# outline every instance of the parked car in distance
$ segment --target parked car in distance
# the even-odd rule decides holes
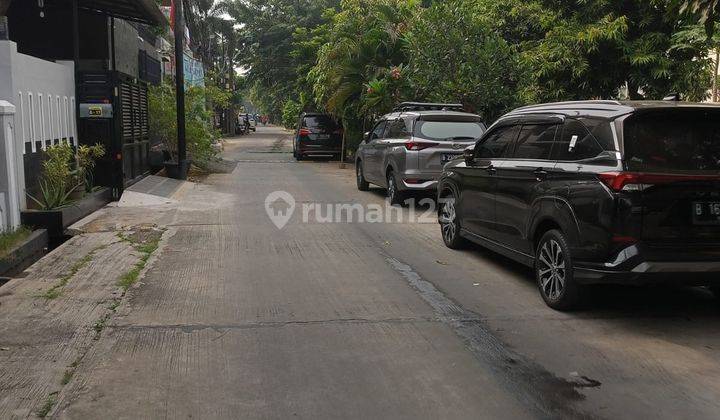
[[[256,131],[257,127],[257,121],[253,114],[247,114],[248,118],[249,129],[254,132]]]
[[[596,283],[635,284],[666,281],[709,286],[716,294],[720,293],[720,107],[667,101],[641,102],[587,101],[546,104],[520,108],[500,118],[466,154],[466,159],[448,163],[439,182],[439,217],[444,243],[451,248],[460,247],[468,239],[534,268],[540,294],[548,305],[557,309],[570,309],[579,302],[585,285]]]
[[[340,156],[342,152],[342,146],[343,130],[342,126],[329,115],[321,113],[303,113],[300,117],[298,121],[293,144],[293,156],[299,161],[309,157],[324,157],[331,158]]]
[[[435,189],[444,164],[461,156],[465,148],[475,143],[485,131],[486,127],[479,115],[463,112],[461,104],[441,104],[406,102],[398,105],[393,112],[381,117],[359,146],[355,158],[357,189],[364,191],[368,189],[370,183],[386,188],[389,200],[393,204],[403,204],[408,193],[415,191],[431,191]]]

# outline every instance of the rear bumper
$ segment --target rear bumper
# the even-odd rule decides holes
[[[574,271],[576,280],[582,284],[629,284],[634,285],[660,283],[682,284],[689,285],[701,285],[720,284],[720,268],[717,267],[717,263],[701,264],[695,264],[691,267],[684,266],[684,263],[649,262],[634,270],[626,271],[605,270],[581,266],[575,267]]]
[[[301,155],[306,156],[322,156],[337,155],[341,153],[341,147],[330,147],[323,145],[301,145],[298,151]]]
[[[409,170],[404,173],[401,178],[401,190],[412,191],[432,191],[437,189],[438,181],[442,173],[440,172],[427,172],[415,170]]]
[[[602,263],[589,263],[577,262],[574,269],[575,277],[578,282],[586,284],[599,283],[632,284],[663,283],[672,283],[692,285],[707,285],[713,283],[720,284],[720,248],[715,246],[701,247],[694,247],[655,248],[640,244],[629,247],[620,252],[613,261]]]

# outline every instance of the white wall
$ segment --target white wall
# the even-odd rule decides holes
[[[75,145],[76,132],[74,67],[72,62],[52,62],[18,53],[14,42],[8,41],[0,41],[0,100],[5,100],[15,105],[16,109],[15,119],[16,137],[19,144],[17,149],[23,152],[44,150],[47,146],[60,141],[68,141]]]
[[[18,53],[16,43],[9,41],[0,41],[0,101],[4,100],[15,106],[14,125],[14,144],[16,165],[20,168],[17,182],[21,192],[21,209],[26,208],[23,154],[34,153],[44,150],[50,145],[62,142],[76,144],[75,91],[74,67],[72,62],[52,62]],[[0,166],[4,158],[0,156]]]

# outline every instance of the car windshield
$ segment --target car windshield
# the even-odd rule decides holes
[[[655,172],[680,171],[695,172],[720,171],[720,111],[712,109],[687,109],[683,110],[673,109],[640,113],[629,118],[624,124],[624,138],[625,158],[628,169]]]
[[[329,116],[325,115],[317,115],[313,116],[308,116],[304,117],[303,122],[303,126],[310,129],[333,130],[337,129],[338,127],[337,123]]]
[[[421,138],[438,141],[467,140],[473,140],[481,137],[485,130],[484,124],[479,121],[432,121],[418,120],[415,126],[414,135]]]

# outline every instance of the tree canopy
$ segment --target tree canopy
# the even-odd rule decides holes
[[[716,72],[712,57],[717,44],[701,26],[716,19],[717,0],[482,0],[225,0],[226,9],[237,23],[242,52],[239,60],[247,69],[248,86],[256,103],[269,115],[292,124],[292,114],[305,110],[324,110],[341,119],[355,142],[372,119],[403,100],[453,101],[484,116],[489,122],[513,107],[534,102],[603,98],[658,99],[673,91],[691,100],[706,100]]]

